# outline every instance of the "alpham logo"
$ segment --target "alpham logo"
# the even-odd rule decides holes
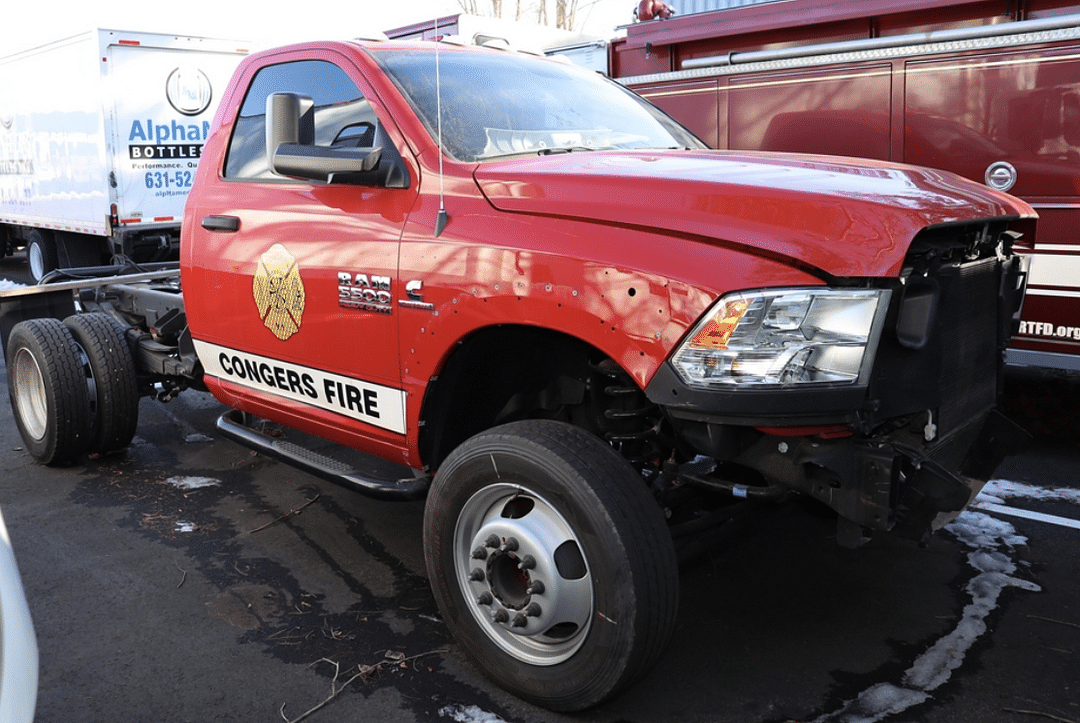
[[[189,116],[199,115],[209,107],[213,96],[212,88],[209,78],[202,70],[190,67],[178,67],[171,72],[166,82],[166,96],[171,106],[181,114]]]

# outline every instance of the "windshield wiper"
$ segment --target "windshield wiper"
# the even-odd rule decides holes
[[[560,146],[556,147],[541,148],[537,151],[537,155],[551,155],[559,153],[568,153],[580,151],[594,151],[600,149],[596,147],[582,146]]]

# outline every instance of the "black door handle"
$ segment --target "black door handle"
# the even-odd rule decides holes
[[[212,231],[229,232],[235,232],[239,230],[240,226],[240,219],[235,216],[210,216],[202,218],[201,225],[204,229]]]

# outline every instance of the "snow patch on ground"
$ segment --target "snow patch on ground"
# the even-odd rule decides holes
[[[19,288],[25,287],[25,284],[14,282],[10,280],[6,279],[0,279],[0,291],[4,291]]]
[[[931,693],[949,680],[953,671],[960,667],[968,651],[987,630],[986,618],[997,606],[1002,591],[1011,586],[1034,593],[1042,589],[1036,584],[1016,577],[1017,563],[1012,556],[1016,548],[1027,544],[1027,540],[1009,523],[980,512],[964,511],[945,528],[970,549],[967,560],[976,573],[965,588],[970,600],[964,608],[958,625],[918,657],[904,674],[900,684],[882,683],[872,686],[838,710],[820,717],[813,723],[875,723],[933,698]],[[1040,499],[1068,499],[1076,490],[1055,490],[997,480],[984,487],[983,495],[1008,497],[1019,496]]]
[[[1034,485],[1003,480],[990,480],[984,487],[977,498],[977,500],[1001,504],[1007,499],[1022,498],[1043,501],[1061,501],[1080,505],[1080,489],[1062,488],[1047,488]]]
[[[185,476],[174,476],[165,480],[165,483],[183,490],[191,490],[221,485],[220,480],[209,477]]]
[[[492,713],[485,711],[474,705],[466,706],[458,704],[445,706],[438,711],[440,716],[449,718],[457,723],[507,723],[504,720]]]
[[[994,550],[1003,545],[1010,550],[1027,543],[1027,538],[1018,534],[1012,524],[984,513],[967,510],[961,514],[945,528],[968,546],[975,549]]]

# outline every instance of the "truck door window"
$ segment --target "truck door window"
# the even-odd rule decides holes
[[[265,110],[267,97],[274,93],[289,92],[312,98],[314,102],[315,141],[317,145],[331,146],[371,147],[376,135],[378,122],[370,105],[355,84],[341,68],[329,62],[306,60],[265,67],[256,74],[248,90],[236,121],[225,164],[225,177],[240,180],[281,180],[269,167],[265,151]]]

